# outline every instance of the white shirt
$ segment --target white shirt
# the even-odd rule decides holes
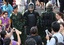
[[[25,4],[25,0],[16,0],[16,5],[24,5]]]
[[[58,40],[58,42],[62,42],[63,44],[63,36],[58,32],[59,33],[55,33],[52,37],[56,36]],[[47,40],[47,45],[55,45],[56,41],[55,38],[51,38],[51,40]]]

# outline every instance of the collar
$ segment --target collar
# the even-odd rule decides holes
[[[59,32],[56,33],[52,35],[53,37],[61,33]]]

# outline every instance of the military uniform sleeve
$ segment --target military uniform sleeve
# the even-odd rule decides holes
[[[25,24],[24,26],[27,26],[27,13],[25,12],[23,16]]]
[[[37,24],[35,25],[39,26],[40,21],[40,17],[38,12],[36,12],[37,18]]]

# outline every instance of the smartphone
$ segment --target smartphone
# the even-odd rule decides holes
[[[47,36],[48,34],[49,36],[49,32],[48,29],[45,30]]]

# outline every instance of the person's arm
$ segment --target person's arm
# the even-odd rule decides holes
[[[55,39],[53,38],[52,37],[49,41],[49,36],[46,36],[47,42],[47,44],[45,45],[55,45]]]
[[[42,45],[42,40],[40,36],[38,37],[39,39],[39,45]]]
[[[36,12],[37,20],[36,26],[38,26],[40,22],[40,17],[38,12]]]
[[[14,30],[12,28],[10,33],[9,33],[6,31],[8,37],[11,37],[12,33],[13,35]]]
[[[18,14],[22,17],[20,17],[21,22],[23,22],[23,17],[21,13]]]
[[[20,35],[20,31],[16,30],[15,29],[17,36],[18,40],[17,45],[20,45],[21,43]]]
[[[11,24],[11,20],[9,18],[9,25],[7,29],[7,31],[9,31]]]
[[[12,13],[13,9],[13,8],[9,3],[10,12]]]
[[[24,23],[24,28],[26,28],[27,24],[27,15],[29,15],[25,12],[23,16],[25,24]]]

